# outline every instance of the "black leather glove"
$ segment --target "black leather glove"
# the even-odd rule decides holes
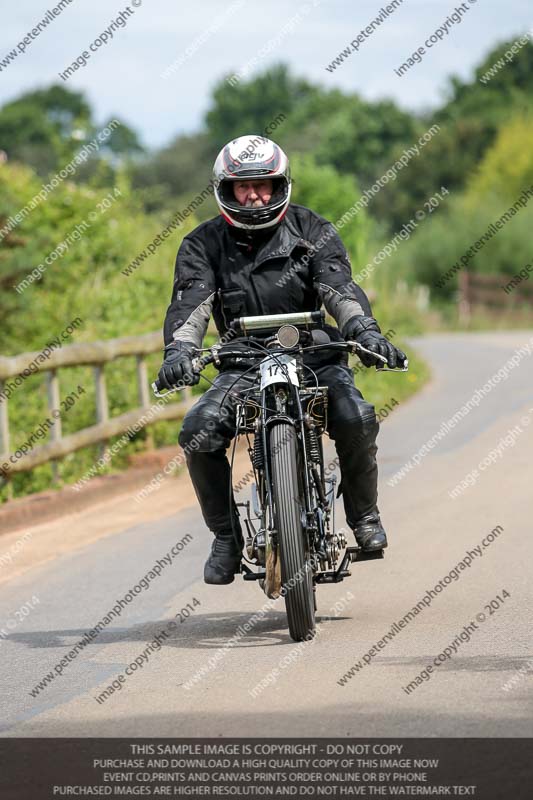
[[[177,385],[190,386],[198,383],[200,378],[199,373],[193,372],[192,358],[194,354],[195,348],[192,343],[181,341],[176,341],[165,348],[165,355],[163,364],[159,372],[158,381],[162,388],[169,389]]]
[[[381,333],[378,323],[373,317],[357,316],[350,319],[345,325],[342,332],[345,339],[355,341],[365,348],[386,358],[388,366],[392,369],[403,366],[407,358],[406,354],[387,340]],[[365,353],[360,353],[359,358],[366,367],[376,366],[382,366],[383,362]]]

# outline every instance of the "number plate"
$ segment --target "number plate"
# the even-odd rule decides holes
[[[291,355],[282,354],[275,357],[270,357],[264,360],[260,363],[261,381],[261,390],[269,385],[275,383],[291,383],[297,387],[299,384],[295,359]]]

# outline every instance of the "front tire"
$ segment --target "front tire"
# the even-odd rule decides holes
[[[295,642],[313,638],[315,632],[315,609],[312,572],[305,546],[305,533],[302,523],[304,506],[298,468],[298,441],[294,427],[287,423],[275,423],[270,432],[270,447],[272,471],[272,492],[281,568],[281,575],[290,635]]]

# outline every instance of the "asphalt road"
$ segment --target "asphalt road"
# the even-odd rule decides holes
[[[351,578],[337,585],[319,587],[319,634],[313,643],[297,647],[288,636],[282,601],[266,611],[249,632],[224,646],[266,601],[258,586],[238,580],[228,587],[206,587],[200,578],[210,539],[195,505],[171,517],[129,528],[67,553],[0,584],[0,638],[1,736],[218,736],[229,735],[430,736],[531,736],[531,621],[533,617],[531,471],[533,403],[533,358],[525,353],[485,395],[393,486],[387,482],[525,344],[533,345],[533,331],[497,334],[434,335],[411,341],[431,364],[435,378],[422,393],[396,409],[380,430],[380,510],[391,541],[385,560],[354,565]],[[29,692],[114,605],[187,533],[193,540],[68,666],[34,697]],[[390,633],[393,626],[484,540],[486,545],[436,592],[430,603]],[[95,699],[144,651],[143,664],[101,704]],[[472,484],[454,498],[448,493],[494,449],[500,447]],[[385,642],[343,686],[337,681],[380,640]],[[189,603],[193,609],[187,619],[170,630],[169,623]],[[162,630],[168,633],[159,649],[148,647]],[[203,667],[204,671],[195,685],[186,685]],[[447,646],[451,655],[434,662]],[[415,679],[430,664],[434,672]],[[267,687],[249,694],[262,681]]]

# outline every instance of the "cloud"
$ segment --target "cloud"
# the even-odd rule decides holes
[[[177,7],[175,0],[144,0],[125,28],[68,81],[71,88],[86,92],[99,121],[118,115],[140,132],[143,141],[151,146],[162,146],[178,133],[193,132],[201,126],[215,83],[255,56],[260,48],[273,37],[304,3],[311,5],[314,0],[300,0],[289,7],[284,0],[271,0],[267,13],[261,14],[252,0],[222,22],[219,30],[170,78],[164,81],[159,75],[230,5],[230,1],[209,0]],[[342,68],[330,74],[323,69],[379,11],[384,2],[364,0],[356,5],[346,0],[326,0],[306,14],[300,26],[287,36],[258,66],[260,71],[275,62],[286,61],[294,72],[326,87],[358,92],[367,99],[392,98],[405,108],[420,109],[439,105],[449,74],[469,77],[473,68],[495,44],[530,28],[530,9],[520,0],[510,0],[504,4],[486,1],[433,52],[405,78],[395,79],[392,70],[406,59],[441,22],[444,10],[441,2],[406,2]],[[127,4],[119,2],[109,5],[108,0],[75,0],[0,78],[0,103],[4,103],[23,92],[58,81],[58,72],[65,69]],[[37,12],[33,6],[11,6],[4,9],[1,58],[15,46],[48,10],[44,4]]]

